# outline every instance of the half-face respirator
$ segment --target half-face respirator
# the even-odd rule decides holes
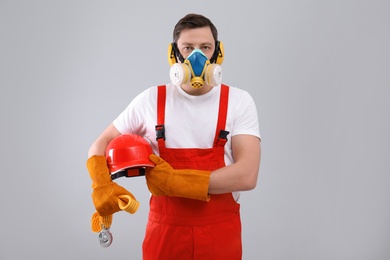
[[[171,82],[176,85],[180,85],[190,83],[191,86],[197,89],[202,88],[204,84],[211,86],[216,86],[220,84],[222,80],[222,69],[220,65],[223,60],[223,48],[222,43],[217,41],[216,50],[210,60],[207,57],[201,50],[195,49],[185,60],[178,51],[175,43],[170,44],[168,51],[168,60],[171,66],[170,75]],[[178,57],[181,63],[176,62]]]

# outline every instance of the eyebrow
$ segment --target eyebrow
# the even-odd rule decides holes
[[[211,45],[212,47],[213,43],[209,42],[203,42],[205,43],[201,43],[200,46]],[[187,42],[183,42],[182,45],[190,46],[194,46],[195,44]]]

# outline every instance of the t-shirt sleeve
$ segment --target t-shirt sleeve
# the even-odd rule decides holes
[[[145,102],[150,98],[150,89],[147,89],[134,98],[128,106],[120,113],[116,119],[114,119],[113,124],[121,134],[126,134],[133,133],[141,135],[144,135],[145,131],[145,124],[147,109],[144,105],[149,103]]]
[[[254,135],[260,139],[261,138],[260,133],[258,116],[257,109],[256,105],[251,95],[244,90],[239,100],[234,112],[234,117],[233,124],[234,124],[232,136],[242,134]]]

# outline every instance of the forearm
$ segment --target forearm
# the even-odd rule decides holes
[[[259,169],[259,167],[253,166],[246,167],[242,165],[238,164],[232,164],[232,165],[221,168],[212,172],[210,176],[209,189],[208,188],[209,194],[220,194],[238,191],[252,190],[256,187]]]
[[[232,143],[234,158],[235,162],[230,165],[219,169],[212,172],[210,176],[209,190],[209,194],[219,194],[240,191],[251,190],[256,187],[260,165],[261,155],[261,146],[260,141],[257,137],[245,135],[239,135],[237,136],[233,136]]]
[[[88,153],[88,157],[90,157],[94,155],[105,155],[105,151],[107,146],[111,140],[120,135],[120,133],[115,127],[113,124],[110,124],[103,132],[93,143],[89,149]]]
[[[106,140],[102,139],[97,139],[91,146],[88,152],[88,158],[94,155],[105,155],[105,148],[106,148],[108,144]]]

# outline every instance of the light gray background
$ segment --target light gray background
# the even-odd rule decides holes
[[[90,196],[90,180],[85,165],[89,145],[138,93],[150,86],[168,82],[169,68],[166,57],[173,27],[180,18],[190,12],[201,13],[211,18],[217,27],[225,47],[224,82],[249,91],[257,103],[261,127],[263,151],[261,169],[257,188],[241,195],[243,230],[244,259],[289,260],[390,260],[390,169],[389,165],[390,129],[390,2],[374,0],[360,1],[290,1],[286,0],[266,1],[178,1],[44,1],[0,0],[0,75],[1,157],[0,205],[1,209],[0,260],[37,259],[141,259],[141,247],[147,215],[149,194],[143,178],[117,180],[133,193],[141,203],[141,208],[134,216],[121,212],[115,214],[112,229],[115,241],[107,250],[99,246],[97,235],[90,230],[90,218],[94,210]]]

